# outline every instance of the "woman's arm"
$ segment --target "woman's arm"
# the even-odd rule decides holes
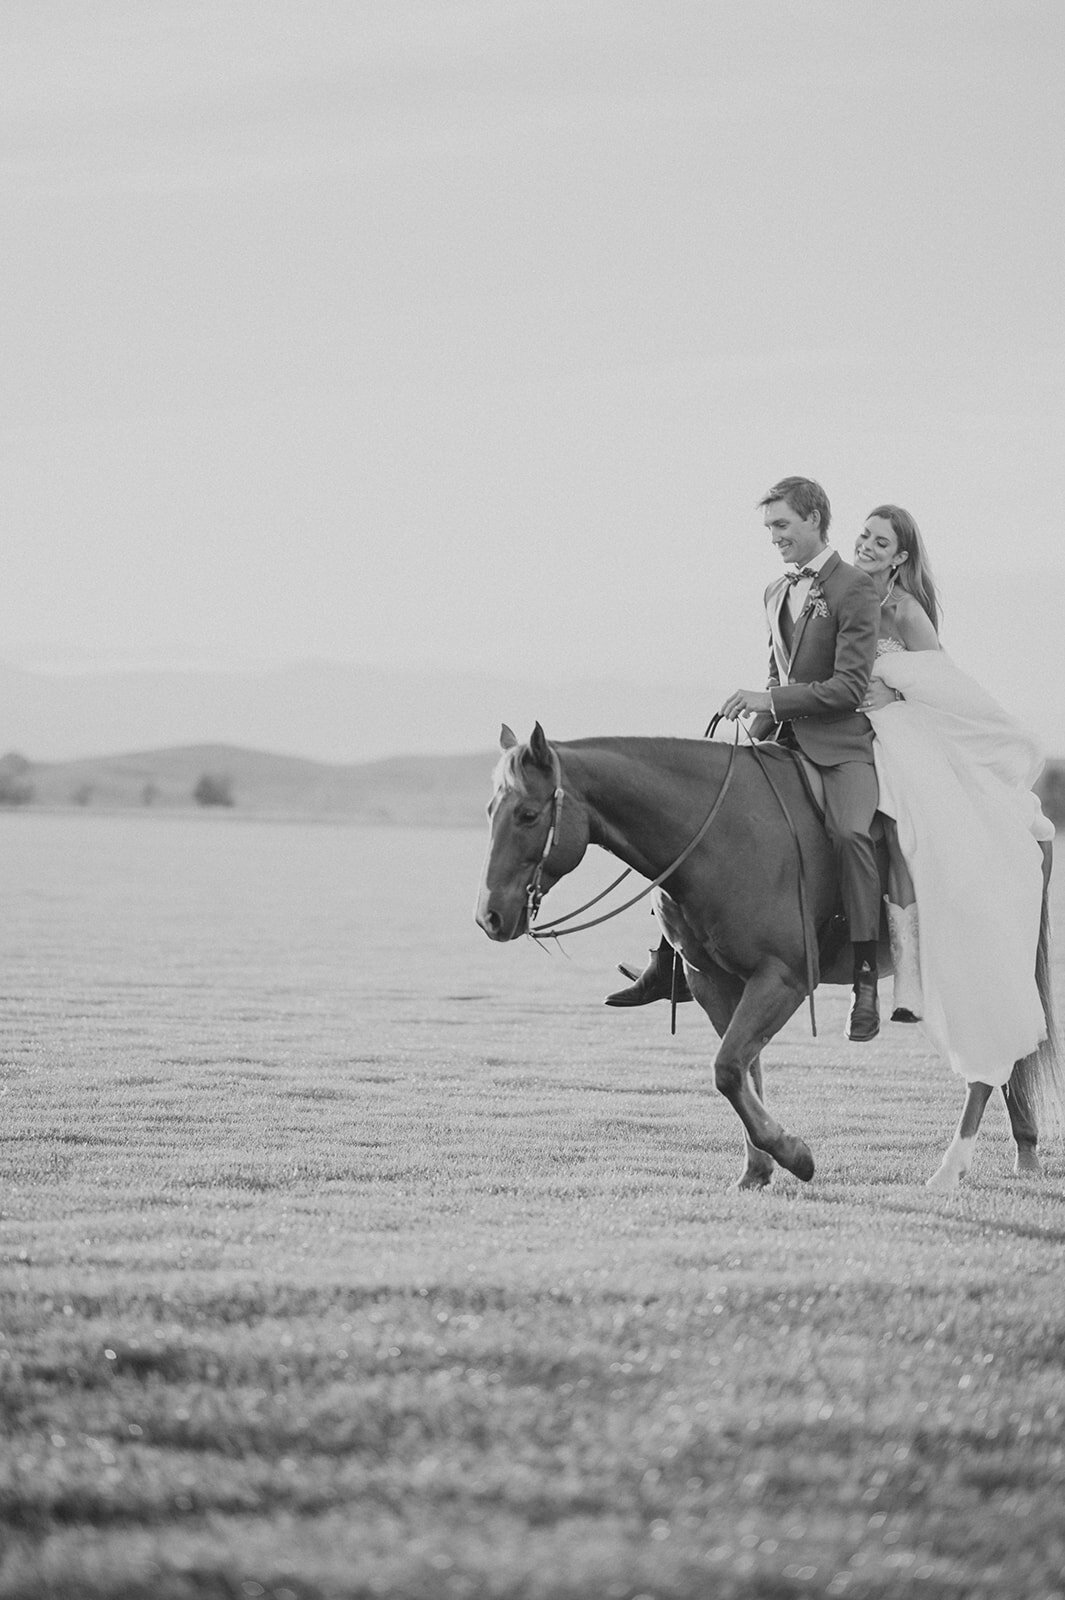
[[[942,648],[936,630],[924,609],[911,595],[903,593],[892,608],[892,618],[898,633],[908,652],[938,651]],[[902,694],[884,684],[877,676],[873,677],[861,708],[867,712],[880,710],[894,701],[905,698]]]
[[[894,608],[894,618],[899,635],[908,651],[925,651],[942,649],[935,627],[919,602],[904,592],[899,598]]]

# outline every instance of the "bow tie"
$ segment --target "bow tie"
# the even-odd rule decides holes
[[[785,572],[784,576],[789,585],[793,585],[803,580],[814,580],[818,575],[817,570],[809,567],[804,567],[798,571],[794,572],[789,571]]]

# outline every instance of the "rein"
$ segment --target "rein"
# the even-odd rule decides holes
[[[558,939],[593,928],[621,914],[646,897],[669,877],[684,863],[706,836],[725,799],[733,774],[739,732],[738,728],[730,751],[726,772],[714,804],[698,831],[676,858],[637,894],[610,911],[588,921],[568,928],[564,926],[599,902],[631,873],[630,867],[597,895],[579,907],[536,929],[531,926],[538,911],[543,895],[541,880],[548,853],[557,835],[564,794],[561,784],[554,790],[552,818],[545,845],[526,891],[529,927],[528,936],[535,940]],[[715,717],[707,733],[712,732],[720,719]]]

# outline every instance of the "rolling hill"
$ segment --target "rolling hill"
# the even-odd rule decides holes
[[[103,811],[152,808],[162,810],[196,807],[195,789],[204,778],[212,780],[216,794],[227,796],[235,811],[255,816],[345,820],[397,825],[475,825],[482,824],[495,757],[491,752],[463,755],[393,757],[356,765],[335,765],[221,744],[196,745],[61,762],[34,762],[13,753],[0,758],[0,804],[45,808],[79,807]]]

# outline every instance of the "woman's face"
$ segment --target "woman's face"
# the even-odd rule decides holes
[[[856,542],[855,551],[855,564],[875,578],[890,578],[894,569],[906,559],[905,553],[900,555],[897,538],[889,519],[872,515],[866,522]]]

